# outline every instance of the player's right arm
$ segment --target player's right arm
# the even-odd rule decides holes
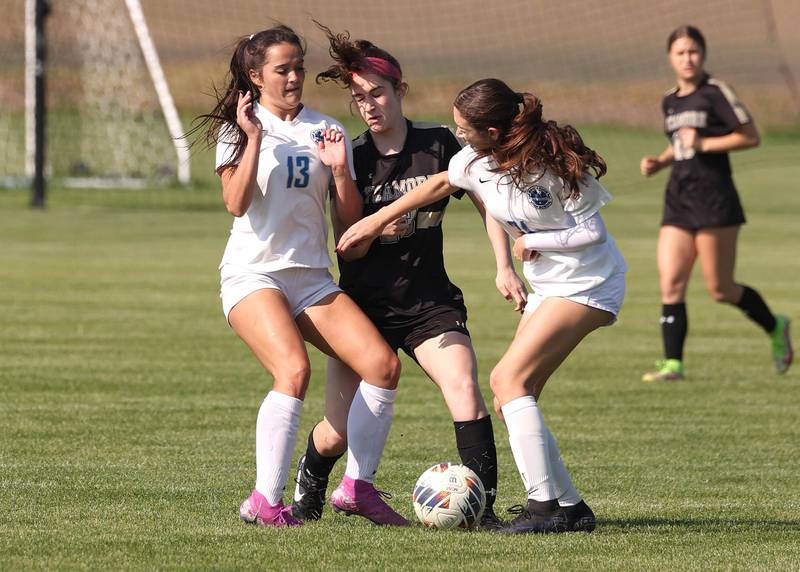
[[[337,245],[337,251],[344,257],[348,250],[354,249],[364,241],[370,241],[379,235],[388,224],[408,212],[435,202],[453,193],[458,189],[449,183],[448,172],[445,171],[429,177],[426,181],[395,201],[371,215],[363,218],[348,228],[341,237]]]
[[[476,193],[469,193],[469,197],[482,217],[495,258],[497,271],[495,283],[498,290],[505,299],[514,305],[515,311],[522,312],[527,301],[527,290],[523,281],[517,274],[512,261],[508,237],[504,228],[493,218],[487,215],[485,207],[482,201]]]
[[[648,156],[643,157],[640,162],[640,170],[643,176],[650,176],[656,173],[662,169],[671,165],[674,159],[674,152],[671,143],[658,157]]]
[[[237,108],[237,123],[247,136],[247,142],[243,153],[238,163],[219,168],[218,172],[222,182],[224,203],[228,212],[237,217],[244,216],[251,203],[256,185],[256,177],[258,169],[258,162],[263,128],[253,109],[252,95],[249,91],[245,94],[239,93]]]

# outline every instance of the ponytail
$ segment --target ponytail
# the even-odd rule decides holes
[[[488,150],[476,150],[477,159],[491,155],[497,164],[495,171],[508,173],[512,184],[521,190],[529,183],[531,178],[541,178],[547,170],[563,180],[566,193],[563,198],[580,196],[580,185],[586,175],[590,174],[597,178],[605,174],[607,169],[605,161],[594,151],[586,146],[578,133],[572,126],[566,125],[562,127],[552,120],[543,120],[541,100],[533,94],[513,92],[504,82],[496,79],[485,79],[474,83],[460,92],[455,100],[454,105],[469,124],[479,130],[486,130],[491,127],[498,129],[499,137],[495,146]]]

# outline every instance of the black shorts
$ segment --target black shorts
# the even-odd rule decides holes
[[[746,222],[742,206],[737,192],[732,180],[720,181],[708,181],[698,178],[685,177],[681,179],[671,176],[666,189],[662,224],[693,230],[710,227],[738,226]]]
[[[469,336],[469,332],[466,326],[467,316],[466,309],[450,306],[437,306],[426,311],[413,319],[400,324],[394,324],[387,320],[373,321],[381,334],[394,351],[401,349],[415,361],[414,349],[427,340],[447,332],[454,331]]]

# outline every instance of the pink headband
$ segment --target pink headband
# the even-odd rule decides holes
[[[365,64],[360,72],[363,73],[373,73],[375,74],[389,77],[398,81],[402,81],[402,74],[399,68],[383,58],[373,57],[365,57],[364,60]],[[359,72],[354,72],[357,76]]]

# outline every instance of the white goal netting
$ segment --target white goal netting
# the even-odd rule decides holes
[[[515,89],[540,94],[547,117],[579,124],[660,126],[660,97],[673,81],[665,55],[667,34],[678,25],[689,23],[702,28],[709,45],[707,68],[734,86],[762,126],[797,126],[800,122],[800,96],[795,78],[800,76],[800,3],[795,0],[668,0],[655,4],[638,0],[610,0],[604,4],[582,0],[510,0],[499,4],[476,0],[339,2],[284,0],[274,1],[142,0],[141,4],[168,86],[186,129],[191,118],[212,108],[211,82],[221,85],[235,40],[279,21],[294,27],[308,42],[306,102],[338,117],[349,114],[347,98],[333,86],[315,86],[313,76],[329,62],[323,35],[311,22],[312,16],[337,31],[346,29],[389,50],[401,61],[411,89],[405,108],[410,117],[447,120],[455,91],[478,78],[492,76],[507,80]],[[178,166],[172,138],[124,0],[51,0],[52,12],[48,22],[48,83],[47,166],[52,177],[174,179]],[[0,33],[0,181],[25,176],[24,107],[24,0],[3,0],[5,24]],[[600,143],[613,147],[613,138]]]

